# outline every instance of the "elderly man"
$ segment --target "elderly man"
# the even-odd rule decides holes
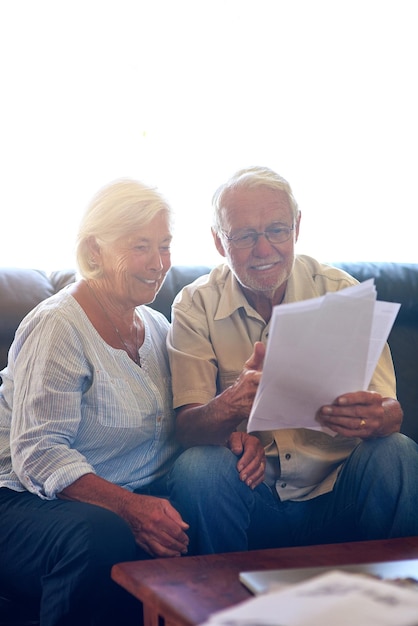
[[[334,437],[322,431],[298,428],[248,434],[245,427],[260,379],[273,306],[320,296],[356,284],[355,279],[339,269],[324,265],[307,256],[295,256],[295,246],[300,231],[301,215],[288,182],[268,168],[254,167],[238,172],[215,192],[213,236],[216,247],[226,262],[185,288],[174,303],[172,326],[168,339],[175,405],[177,412],[177,437],[186,449],[173,472],[172,497],[191,529],[189,552],[204,553],[413,535],[418,534],[418,483],[416,476],[418,465],[418,445],[399,433],[403,412],[396,398],[396,383],[389,348],[385,347],[368,390],[342,394],[330,405],[319,407],[316,416],[319,422],[336,433]],[[182,483],[179,473],[187,477],[187,493],[175,486]]]

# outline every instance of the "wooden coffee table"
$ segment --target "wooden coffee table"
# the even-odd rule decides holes
[[[140,601],[143,607],[144,626],[194,626],[203,622],[214,612],[248,599],[251,595],[239,581],[238,576],[240,571],[273,569],[297,567],[328,566],[418,558],[418,536],[398,539],[297,547],[168,559],[157,559],[116,564],[112,569],[112,578]],[[138,625],[140,622],[140,606],[138,606]]]

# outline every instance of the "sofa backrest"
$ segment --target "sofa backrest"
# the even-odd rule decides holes
[[[401,308],[389,337],[389,343],[392,353],[397,379],[397,392],[404,411],[403,432],[418,442],[418,264],[353,262],[331,263],[346,271],[361,282],[369,278],[375,278],[378,299],[388,301],[401,303]],[[0,268],[0,371],[7,363],[7,353],[19,323],[30,310],[40,302],[75,280],[76,275],[73,269],[58,271],[48,275],[44,272],[32,269]],[[163,285],[154,302],[151,306],[160,311],[170,320],[172,301],[181,288],[198,277],[211,271],[209,266],[172,266]]]
[[[332,263],[345,270],[361,282],[374,277],[378,300],[393,302],[399,302],[401,306],[388,340],[394,364],[397,382],[397,395],[404,412],[402,431],[418,442],[418,264],[414,264],[383,262]]]

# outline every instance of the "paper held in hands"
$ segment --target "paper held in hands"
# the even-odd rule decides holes
[[[307,428],[335,434],[321,426],[315,419],[316,412],[322,406],[330,403],[343,393],[367,389],[400,307],[398,303],[377,301],[374,280],[370,279],[354,286],[316,298],[294,303],[284,304],[274,307],[261,380],[254,401],[247,428],[247,432],[292,428]]]

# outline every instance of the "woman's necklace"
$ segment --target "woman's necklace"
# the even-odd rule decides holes
[[[119,330],[110,317],[102,303],[91,286],[87,280],[86,283],[95,300],[98,304],[106,318],[116,333],[124,349],[132,360],[141,368],[141,362],[139,354],[139,344],[138,325],[135,321],[135,311],[133,322],[135,329],[135,347],[134,352],[130,349],[124,340]]]

